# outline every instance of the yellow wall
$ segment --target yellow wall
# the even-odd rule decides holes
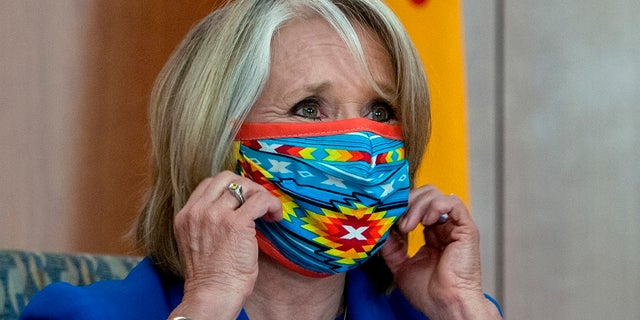
[[[462,1],[440,0],[419,1],[415,0],[387,0],[387,2],[401,19],[420,53],[427,73],[431,95],[432,121],[432,134],[425,158],[418,171],[416,185],[433,184],[439,187],[443,193],[455,193],[469,205],[467,126],[466,122],[463,44]],[[419,240],[412,240],[413,250],[419,244]]]

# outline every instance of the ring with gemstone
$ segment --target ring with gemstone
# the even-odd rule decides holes
[[[244,197],[242,187],[241,185],[234,183],[230,183],[227,188],[235,198],[239,201],[241,207],[243,205],[245,200]]]

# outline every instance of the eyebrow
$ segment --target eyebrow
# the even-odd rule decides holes
[[[327,81],[322,81],[324,82],[314,83],[308,84],[304,86],[304,90],[311,92],[320,92],[324,91],[332,86],[331,82]]]

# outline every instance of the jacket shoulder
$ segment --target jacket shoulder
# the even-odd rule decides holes
[[[139,263],[129,274],[125,279],[101,281],[87,286],[75,286],[65,283],[55,283],[48,286],[34,296],[21,314],[20,319],[113,319],[132,318],[157,319],[166,318],[170,312],[171,306],[162,278],[155,269],[150,259],[146,258]]]

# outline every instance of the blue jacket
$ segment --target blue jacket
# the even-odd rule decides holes
[[[167,279],[158,273],[148,257],[139,263],[124,280],[101,281],[85,287],[78,287],[63,283],[56,283],[48,286],[33,297],[19,319],[76,319],[80,320],[123,319],[166,319],[173,309],[181,302],[183,293],[183,283]],[[389,295],[378,294],[370,281],[362,271],[356,269],[347,273],[346,292],[346,300],[349,320],[365,319],[369,320],[382,319],[386,320],[399,319],[406,320],[427,318],[411,306],[398,290]],[[248,318],[243,310],[237,319],[244,320]]]

